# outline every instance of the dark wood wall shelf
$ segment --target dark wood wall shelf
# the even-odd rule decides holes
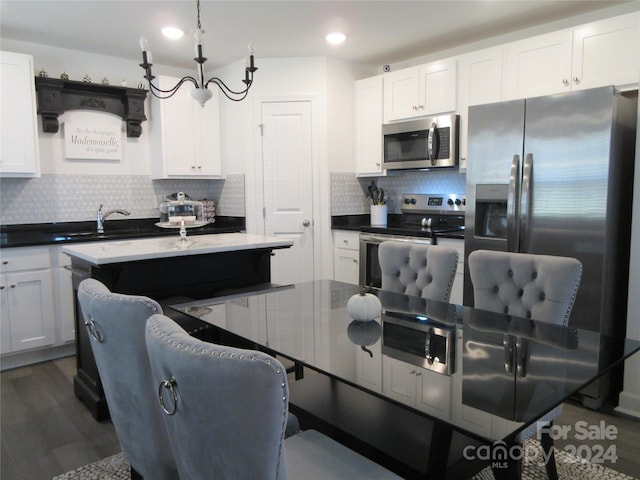
[[[139,137],[142,132],[141,123],[146,120],[144,109],[144,103],[147,93],[146,89],[129,88],[45,77],[35,77],[35,85],[37,93],[38,114],[42,116],[43,131],[49,133],[56,133],[59,129],[58,116],[68,110],[78,109],[93,110],[116,114],[126,122],[127,137]]]

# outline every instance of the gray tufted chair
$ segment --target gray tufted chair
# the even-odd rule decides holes
[[[159,314],[148,318],[146,330],[146,342],[158,398],[165,412],[164,418],[181,479],[196,480],[214,478],[223,480],[307,478],[338,479],[365,479],[400,478],[382,467],[313,430],[308,430],[284,439],[289,394],[286,372],[279,360],[257,351],[245,350],[204,342],[189,335],[172,320]]]
[[[379,262],[382,276],[381,289],[434,300],[448,302],[456,272],[458,256],[456,249],[448,247],[390,240],[381,243],[378,250]]]
[[[474,307],[480,309],[567,326],[581,278],[582,264],[575,258],[482,250],[476,250],[469,255],[468,266],[474,294]],[[516,441],[522,442],[538,430],[541,423],[551,424],[554,418],[560,414],[562,409],[561,405],[549,412],[533,425],[522,431]],[[555,459],[551,456],[546,466],[549,478],[557,478]],[[547,435],[541,435],[541,441],[546,451],[553,453],[553,440]]]
[[[161,409],[157,407],[156,388],[152,381],[150,365],[145,346],[145,324],[149,316],[162,312],[160,304],[146,297],[113,293],[99,281],[87,278],[79,284],[78,297],[112,420],[124,455],[132,468],[132,478],[143,477],[150,480],[177,479],[178,474],[163,421]]]
[[[469,270],[474,292],[474,306],[480,309],[549,322],[565,326],[567,325],[581,278],[582,264],[575,258],[482,250],[478,250],[471,253],[468,260]]]

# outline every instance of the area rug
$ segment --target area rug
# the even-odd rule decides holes
[[[588,462],[571,455],[567,452],[556,449],[555,454],[558,473],[559,478],[565,480],[637,480],[632,477],[617,472],[601,465]],[[130,468],[121,452],[112,456],[55,477],[51,480],[130,480]],[[527,448],[531,448],[533,453],[529,458],[535,459],[529,461],[524,457],[522,480],[546,480],[547,476],[543,465],[539,460],[541,454],[535,455],[536,450],[540,451],[539,443],[532,440],[527,440]],[[471,480],[493,480],[492,471],[488,468],[474,476]]]

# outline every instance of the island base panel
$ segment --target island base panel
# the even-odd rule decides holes
[[[80,282],[85,278],[91,277],[104,283],[112,292],[150,297],[162,304],[169,298],[180,297],[185,301],[207,298],[230,293],[234,290],[270,282],[270,265],[271,249],[253,249],[188,256],[183,256],[90,266],[86,262],[72,258],[72,265],[78,273],[74,275],[74,289],[76,340],[77,374],[74,378],[74,393],[87,407],[97,421],[102,421],[110,418],[100,379],[88,336],[77,300],[77,290]],[[165,309],[165,314],[171,317],[193,336],[210,341],[211,332],[198,326],[194,331],[192,318]]]

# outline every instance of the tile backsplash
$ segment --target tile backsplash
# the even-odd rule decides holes
[[[405,193],[447,193],[464,194],[466,187],[466,175],[457,171],[448,170],[444,171],[413,172],[383,177],[356,177],[355,173],[332,172],[330,176],[331,188],[331,215],[345,215],[366,214],[370,212],[371,200],[367,198],[368,192],[367,187],[374,179],[379,188],[384,189],[388,207],[388,213],[401,213],[400,206],[401,195]]]
[[[166,195],[180,191],[187,193],[193,199],[213,199],[216,203],[216,214],[223,216],[245,216],[245,179],[243,174],[229,175],[225,180],[155,180],[143,175],[43,175],[39,178],[28,179],[16,178],[4,178],[0,180],[0,225],[82,221],[94,220],[99,204],[104,204],[103,210],[122,208],[129,210],[132,214],[129,218],[151,218],[159,216],[158,207]]]
[[[99,204],[104,204],[103,210],[122,208],[132,211],[131,218],[151,218],[159,216],[158,206],[167,194],[183,191],[194,199],[208,198],[216,201],[216,215],[246,217],[245,198],[245,175],[233,174],[222,180],[153,180],[147,175],[44,175],[34,179],[10,178],[0,178],[0,225],[58,222],[85,221],[94,220]],[[367,187],[373,179],[379,187],[385,189],[389,213],[400,213],[400,201],[402,193],[465,193],[466,176],[455,171],[430,171],[384,177],[356,177],[355,173],[334,172],[330,174],[331,190],[331,215],[369,214],[370,201],[367,197]]]

